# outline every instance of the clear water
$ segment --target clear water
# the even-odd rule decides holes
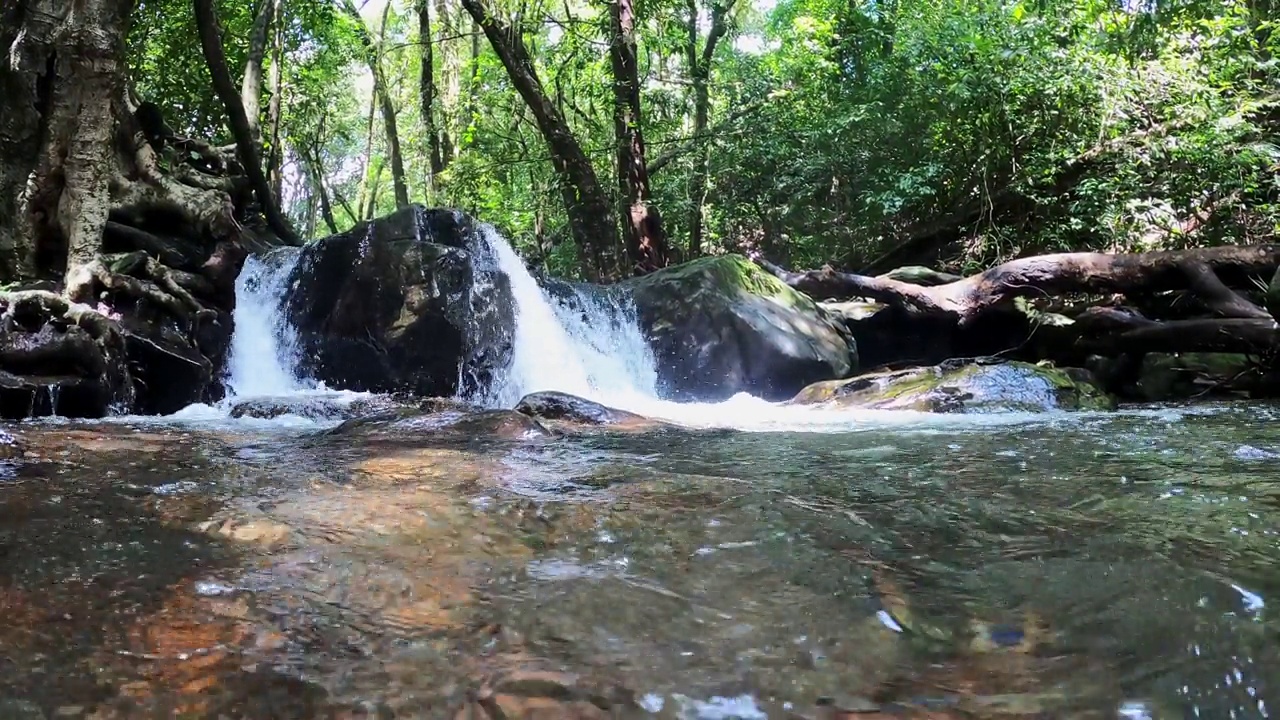
[[[1277,642],[1280,410],[1263,404],[970,425],[916,423],[867,425],[857,432],[715,432],[691,430],[518,439],[504,430],[452,429],[457,415],[359,424],[334,433],[300,429],[67,423],[21,426],[26,458],[4,464],[0,493],[0,717],[32,710],[110,717],[254,717],[377,716],[452,718],[471,696],[493,690],[512,718],[538,707],[550,717],[592,717],[570,697],[609,697],[617,717],[816,717],[822,703],[879,708],[885,718],[1267,718],[1280,700],[1280,646]]]

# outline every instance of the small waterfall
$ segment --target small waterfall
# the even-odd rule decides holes
[[[297,377],[297,350],[294,332],[285,321],[282,311],[283,302],[289,289],[288,280],[301,255],[300,248],[281,248],[263,256],[252,255],[246,261],[236,283],[235,327],[228,364],[228,394],[237,397],[289,395],[315,387]]]
[[[631,301],[611,293],[586,291],[569,285],[561,298],[552,297],[534,278],[511,246],[490,226],[481,226],[476,251],[477,269],[481,272],[500,272],[508,278],[514,300],[515,332],[511,364],[477,400],[491,407],[512,407],[522,396],[531,392],[556,390],[603,402],[627,405],[656,398],[657,374],[653,355],[639,328]]]

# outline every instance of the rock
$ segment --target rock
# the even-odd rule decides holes
[[[355,397],[334,394],[333,396],[276,397],[255,398],[234,404],[229,415],[234,418],[244,418],[270,419],[288,415],[292,415],[317,420],[345,420],[399,409],[403,406],[394,399],[385,396]]]
[[[366,442],[374,440],[394,440],[407,445],[419,441],[490,439],[514,441],[525,441],[554,436],[554,432],[530,416],[511,410],[458,411],[426,412],[407,407],[346,421],[326,434],[361,439]]]
[[[285,316],[297,332],[303,372],[336,388],[380,392],[408,392],[419,395],[453,396],[459,388],[460,377],[469,386],[484,384],[509,361],[514,326],[513,305],[506,277],[479,266],[486,262],[480,231],[472,219],[459,212],[414,206],[360,225],[345,233],[324,238],[306,247],[291,277]]]
[[[551,391],[528,394],[517,404],[515,411],[554,426],[606,426],[617,429],[654,429],[668,425],[663,422],[625,411],[613,408],[566,393]]]
[[[73,306],[51,293],[38,291],[33,294],[0,294],[0,418],[15,419],[55,415],[96,418],[105,416],[114,408],[132,407],[134,384],[119,325],[84,306]],[[91,316],[92,327],[83,326],[74,320],[82,313]]]
[[[1140,399],[1150,402],[1184,399],[1212,393],[1248,392],[1259,384],[1259,374],[1251,371],[1254,365],[1247,355],[1227,353],[1150,353],[1143,356],[1134,392]]]
[[[789,402],[796,404],[895,410],[908,410],[943,413],[1034,412],[1054,410],[1103,410],[1115,408],[1114,400],[1097,387],[1089,371],[1072,368],[1059,369],[1020,362],[951,362],[936,366],[867,374],[850,379],[815,383],[804,389]]]
[[[651,343],[658,361],[660,385],[667,395],[684,400],[721,400],[743,391],[771,400],[786,399],[810,383],[848,376],[857,366],[857,349],[847,331],[822,308],[739,254],[702,258],[625,282],[634,300],[641,325]]]

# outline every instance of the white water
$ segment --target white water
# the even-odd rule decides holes
[[[656,399],[657,372],[653,354],[639,329],[633,308],[616,298],[589,295],[574,289],[573,303],[551,298],[539,285],[510,245],[491,227],[483,226],[477,255],[481,270],[500,272],[508,277],[515,304],[515,333],[511,365],[492,387],[478,398],[486,406],[512,408],[526,393],[557,390],[601,402],[637,402]]]
[[[298,360],[295,335],[284,320],[281,306],[288,290],[289,277],[300,256],[300,250],[290,249],[276,252],[285,254],[264,259],[253,255],[247,259],[236,283],[235,327],[228,366],[227,393],[235,397],[284,396],[315,388],[314,383],[305,383],[297,374]]]

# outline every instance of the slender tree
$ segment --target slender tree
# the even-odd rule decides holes
[[[610,50],[614,95],[614,124],[617,147],[618,180],[623,206],[621,214],[624,242],[633,274],[642,275],[667,266],[670,261],[668,245],[657,208],[652,205],[650,184],[645,162],[645,150],[643,134],[633,0],[616,0],[609,5],[612,31]]]
[[[531,56],[518,27],[502,21],[479,0],[462,0],[462,5],[480,27],[506,69],[512,83],[529,108],[548,148],[551,162],[559,182],[561,195],[585,274],[593,280],[606,276],[606,263],[617,236],[609,203],[593,167],[563,115],[549,97],[538,76]]]
[[[194,0],[197,27],[204,56],[208,65],[214,87],[226,110],[241,162],[252,186],[262,212],[272,230],[282,239],[291,244],[299,244],[300,240],[281,212],[264,174],[257,145],[240,97],[230,77],[221,40],[221,30],[212,0]]]

